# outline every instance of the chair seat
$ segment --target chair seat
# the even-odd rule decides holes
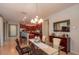
[[[22,55],[26,53],[28,53],[32,50],[31,49],[30,47],[26,47],[19,49],[19,47],[17,45],[16,48],[19,54]]]
[[[27,45],[23,45],[19,44],[19,42],[17,38],[16,40],[16,44],[17,42],[16,49],[20,55],[22,55],[26,53],[30,54],[29,53],[31,52],[31,48],[28,46]]]
[[[29,47],[26,47],[22,48],[24,52],[26,50],[27,51],[31,51],[31,48]]]
[[[23,53],[28,53],[32,50],[31,49],[30,47],[25,47],[23,48],[22,49],[22,53],[25,54]]]

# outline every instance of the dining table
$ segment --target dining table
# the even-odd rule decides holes
[[[58,54],[58,50],[52,47],[47,44],[44,43],[40,41],[38,41],[35,39],[29,39],[29,40],[32,44],[40,49],[48,55],[57,55]]]

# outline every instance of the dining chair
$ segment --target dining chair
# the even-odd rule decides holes
[[[46,40],[46,36],[43,35],[42,38],[42,42],[44,42],[45,44]]]
[[[53,40],[53,48],[57,49],[57,50],[56,54],[60,54],[60,45],[61,39],[59,38],[55,38],[51,39]]]
[[[26,53],[30,54],[31,50],[31,48],[29,47],[22,47],[21,49],[18,39],[16,39],[16,45],[17,43],[16,48],[16,49],[20,55],[26,54]]]

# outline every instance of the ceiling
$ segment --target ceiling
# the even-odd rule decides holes
[[[71,3],[37,3],[39,4],[35,3],[0,3],[0,15],[5,16],[3,17],[9,21],[13,21],[16,22],[14,21],[19,22],[23,21],[23,17],[26,16],[27,17],[26,21],[29,22],[29,20],[30,20],[36,16],[38,15],[40,17],[45,18],[50,15],[56,13],[69,7],[75,4]]]

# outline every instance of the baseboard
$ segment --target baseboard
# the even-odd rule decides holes
[[[71,50],[71,54],[72,53],[76,55],[79,55],[79,53],[75,51]]]

